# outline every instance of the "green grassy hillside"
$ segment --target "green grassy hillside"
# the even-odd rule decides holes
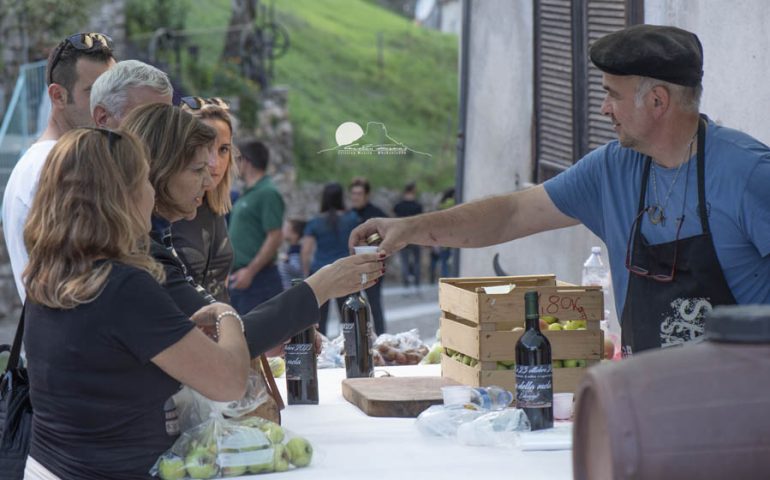
[[[416,27],[411,22],[364,0],[279,0],[275,2],[276,20],[289,31],[291,44],[289,52],[275,63],[275,84],[290,87],[290,110],[295,128],[295,148],[300,179],[317,181],[336,180],[344,182],[356,175],[367,175],[379,185],[399,187],[407,180],[416,178],[423,189],[440,190],[454,183],[455,135],[457,124],[457,87],[458,37]],[[319,150],[335,146],[334,134],[338,125],[347,121],[356,122],[365,129],[367,122],[383,122],[390,136],[417,151],[430,153],[431,157],[410,154],[405,156],[339,156],[332,152],[318,155]],[[193,30],[227,26],[230,7],[230,0],[188,0],[187,28]],[[223,41],[207,34],[200,50],[203,58],[216,60]],[[378,61],[378,34],[382,40],[382,66]]]

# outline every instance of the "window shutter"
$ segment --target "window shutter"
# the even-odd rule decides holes
[[[588,53],[590,45],[598,38],[632,24],[640,23],[643,18],[643,0],[534,0],[535,106],[534,177],[537,182],[542,182],[568,168],[576,161],[590,151],[616,138],[611,122],[601,114],[601,105],[605,95],[601,85],[601,73],[591,62]]]
[[[541,180],[550,177],[567,168],[574,162],[575,155],[573,129],[574,124],[573,107],[573,35],[572,4],[571,0],[540,0],[535,2],[535,107],[536,125],[535,153],[537,160],[536,177]]]
[[[581,156],[598,147],[616,138],[611,122],[601,114],[601,105],[605,95],[601,82],[602,77],[601,71],[594,66],[586,49],[585,56],[588,65],[587,74],[587,108],[586,117],[587,149],[579,154]],[[626,0],[587,0],[586,31],[587,40],[586,48],[590,47],[598,38],[623,28],[627,25],[626,14]]]

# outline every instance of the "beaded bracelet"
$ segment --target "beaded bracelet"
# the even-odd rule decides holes
[[[234,311],[230,310],[231,311],[226,311],[222,312],[217,315],[215,324],[216,328],[217,338],[221,338],[220,333],[220,325],[221,319],[227,316],[231,316],[235,318],[239,321],[241,328],[242,333],[246,332],[245,331],[244,325],[242,320],[238,313]]]

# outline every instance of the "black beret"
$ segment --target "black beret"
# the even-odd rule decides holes
[[[703,52],[701,43],[695,34],[676,27],[648,25],[635,25],[609,34],[597,40],[590,48],[590,58],[597,67],[604,72],[615,75],[636,75],[654,78],[685,86],[696,86],[700,84],[703,74]]]

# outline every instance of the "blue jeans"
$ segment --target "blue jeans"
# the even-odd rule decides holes
[[[409,286],[409,278],[411,275],[414,279],[414,285],[419,287],[421,272],[421,247],[418,245],[408,245],[400,251],[401,260],[402,280],[404,287]]]
[[[274,264],[264,268],[254,276],[250,286],[245,289],[236,289],[231,287],[229,290],[232,305],[240,315],[244,315],[254,308],[282,292],[283,290],[281,280],[278,269]]]

